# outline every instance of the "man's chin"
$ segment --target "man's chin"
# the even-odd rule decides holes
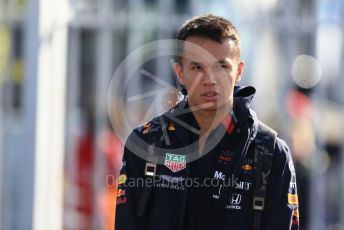
[[[215,111],[219,110],[221,106],[219,106],[217,102],[206,102],[204,103],[203,103],[197,106],[199,110],[207,111],[211,112],[210,111],[216,112]]]

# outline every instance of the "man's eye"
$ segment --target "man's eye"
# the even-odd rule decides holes
[[[201,66],[194,66],[190,69],[195,70],[201,70]]]
[[[228,69],[230,67],[226,66],[228,65],[222,64],[219,66],[222,68]]]

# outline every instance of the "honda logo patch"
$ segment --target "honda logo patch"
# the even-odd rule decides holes
[[[231,194],[230,199],[230,204],[226,205],[225,208],[228,209],[241,209],[241,204],[240,206],[241,200],[241,196],[242,198],[241,194],[236,193],[232,193],[234,194]]]

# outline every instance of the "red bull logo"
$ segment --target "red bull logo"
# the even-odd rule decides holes
[[[252,170],[252,166],[247,164],[243,165],[242,168],[243,170],[248,171]]]

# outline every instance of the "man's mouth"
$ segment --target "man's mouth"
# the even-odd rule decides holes
[[[208,91],[210,92],[206,92],[202,94],[201,93],[201,97],[206,101],[209,102],[213,101],[217,101],[218,97],[218,93],[215,91]]]
[[[208,92],[203,94],[202,95],[202,96],[211,97],[215,96],[218,94],[215,92]]]

